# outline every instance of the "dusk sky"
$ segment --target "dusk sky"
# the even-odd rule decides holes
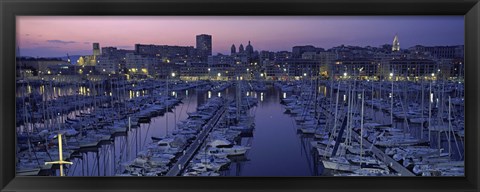
[[[459,45],[464,44],[464,16],[289,16],[190,16],[154,16],[150,17],[138,16],[86,16],[17,16],[17,42],[20,48],[20,56],[49,57],[63,57],[67,55],[91,55],[92,42],[99,42],[101,47],[112,46],[122,49],[133,49],[136,43],[145,44],[195,46],[195,36],[199,34],[208,34],[212,35],[213,54],[220,53],[229,54],[231,45],[235,43],[237,50],[241,42],[245,47],[250,39],[255,50],[290,51],[294,45],[312,45],[326,49],[340,45],[372,46],[377,47],[384,44],[392,44],[393,36],[398,33],[401,49],[417,45]]]

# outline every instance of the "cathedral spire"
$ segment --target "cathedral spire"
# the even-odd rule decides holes
[[[236,48],[234,44],[232,44],[231,49],[231,54],[235,54],[236,52]]]
[[[243,44],[240,44],[239,48],[239,52],[241,55],[244,51],[244,47]]]
[[[399,51],[400,51],[400,45],[399,41],[398,36],[396,33],[393,41],[392,50],[392,52]]]

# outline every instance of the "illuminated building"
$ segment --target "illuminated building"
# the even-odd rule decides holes
[[[399,40],[397,34],[396,34],[394,38],[392,48],[392,52],[400,51],[400,45]]]
[[[94,66],[97,64],[97,60],[98,58],[101,54],[100,50],[99,43],[93,43],[93,50],[92,55],[83,56],[78,59],[77,64],[81,66]]]

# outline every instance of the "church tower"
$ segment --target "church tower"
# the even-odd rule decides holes
[[[231,48],[231,52],[232,56],[234,54],[236,54],[236,48],[234,44],[232,44]]]
[[[399,51],[400,51],[400,44],[398,39],[398,35],[396,34],[394,38],[392,48],[392,52]]]
[[[243,44],[240,44],[239,49],[239,53],[242,54],[243,54],[244,50],[244,48]]]

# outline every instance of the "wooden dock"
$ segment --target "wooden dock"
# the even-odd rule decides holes
[[[378,159],[382,161],[391,168],[395,170],[397,172],[402,176],[417,176],[414,174],[402,165],[389,156],[385,154],[382,150],[378,149],[376,146],[372,146],[372,144],[367,140],[365,138],[361,138],[363,143],[363,147],[366,148],[371,148],[373,153]],[[352,131],[352,135],[359,143],[360,136],[358,133]]]
[[[223,106],[207,123],[203,128],[202,131],[178,160],[171,168],[167,173],[166,176],[177,176],[182,173],[183,169],[188,165],[189,161],[193,158],[194,154],[198,151],[211,131],[216,125],[219,121],[225,112],[226,106]]]

